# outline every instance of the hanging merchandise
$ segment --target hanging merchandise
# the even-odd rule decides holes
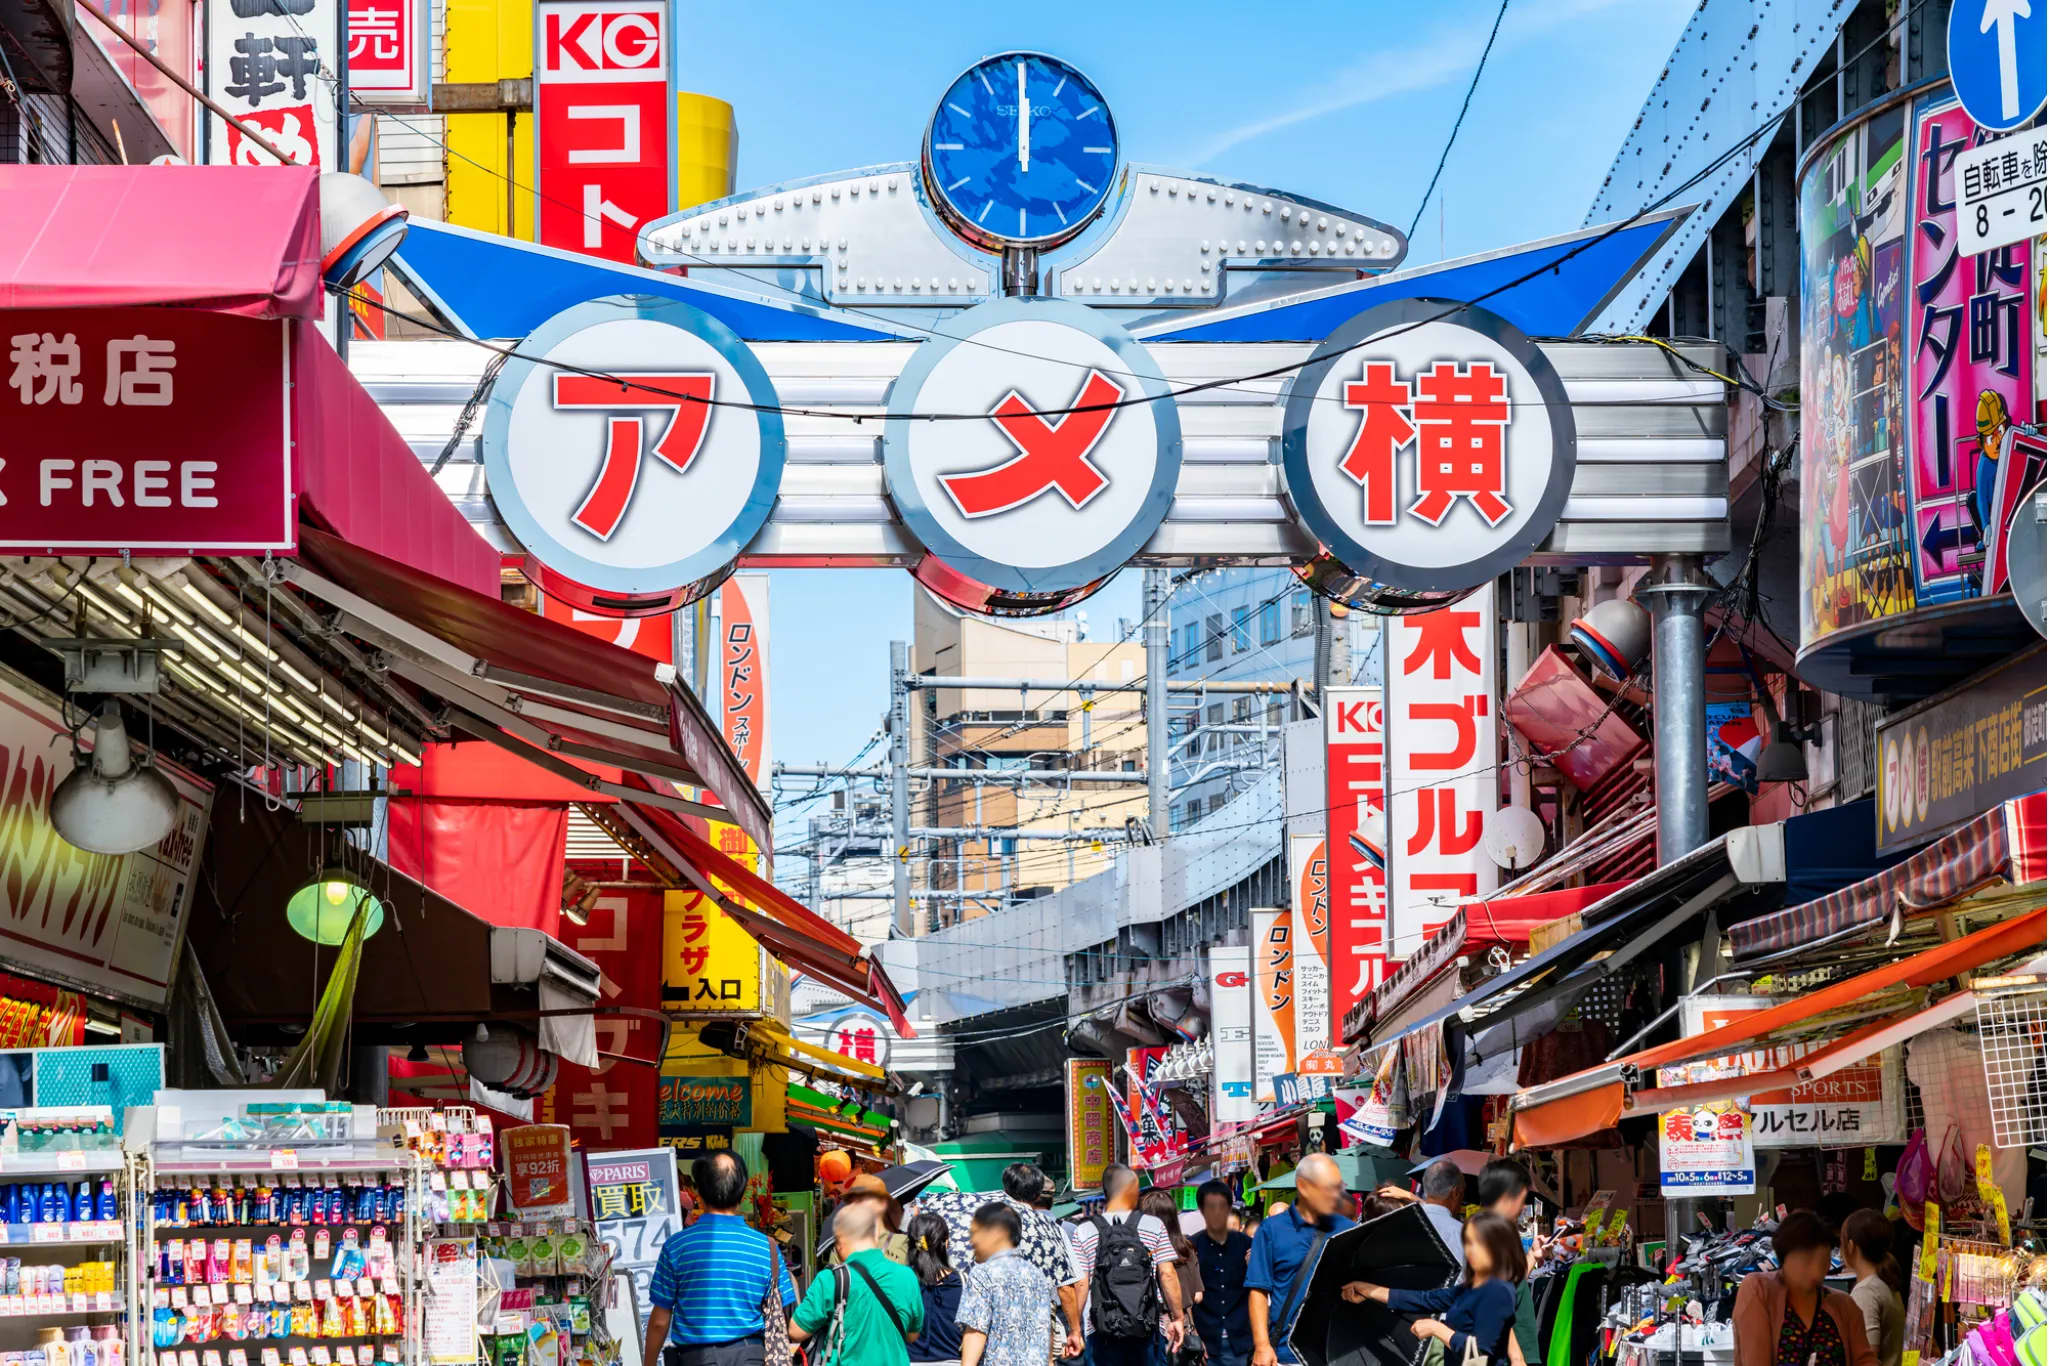
[[[489,1122],[468,1105],[439,1108],[417,1107],[378,1110],[379,1136],[391,1137],[416,1154],[426,1170],[421,1221],[440,1229],[446,1236],[458,1233],[457,1225],[481,1224],[490,1218],[493,1209],[496,1151],[494,1135]]]
[[[605,1315],[613,1274],[612,1248],[595,1236],[589,1220],[575,1218],[490,1224],[479,1241],[480,1275],[484,1278],[491,1321],[486,1343],[488,1360],[518,1360],[523,1349],[527,1366],[536,1366],[536,1346],[553,1357],[553,1366],[615,1366],[620,1358],[620,1345],[607,1333]],[[496,1289],[495,1304],[488,1297]]]

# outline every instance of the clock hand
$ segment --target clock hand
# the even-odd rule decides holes
[[[1026,64],[1020,60],[1016,65],[1018,90],[1018,153],[1021,172],[1028,172],[1030,160],[1030,108],[1026,93]]]

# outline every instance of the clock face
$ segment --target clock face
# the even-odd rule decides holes
[[[1114,123],[1100,93],[1088,79],[1058,59],[1028,52],[988,58],[956,79],[933,114],[926,139],[924,169],[935,204],[957,230],[980,245],[1042,245],[1062,240],[1080,230],[1107,203],[1119,165]]]

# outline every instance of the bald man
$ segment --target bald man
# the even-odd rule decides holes
[[[1261,1223],[1252,1244],[1245,1282],[1253,1341],[1252,1366],[1269,1366],[1298,1360],[1286,1343],[1287,1332],[1300,1308],[1316,1256],[1329,1236],[1353,1226],[1353,1221],[1339,1211],[1347,1196],[1344,1181],[1336,1160],[1323,1152],[1306,1155],[1295,1170],[1296,1202]]]

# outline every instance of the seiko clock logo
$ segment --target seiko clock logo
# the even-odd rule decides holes
[[[1171,395],[1150,354],[1113,323],[1084,306],[1061,300],[1009,299],[984,304],[949,322],[946,336],[922,343],[892,389],[884,443],[886,487],[902,518],[929,555],[960,580],[1011,595],[1081,594],[1122,564],[1155,534],[1172,500],[1180,465],[1179,421]],[[987,420],[924,420],[923,413],[982,413]],[[956,595],[921,571],[921,581],[952,598]]]
[[[551,596],[608,615],[637,615],[674,608],[717,585],[768,518],[781,478],[785,442],[774,390],[755,355],[722,324],[685,304],[637,296],[620,296],[574,307],[537,328],[494,385],[485,424],[484,451],[489,494],[511,532],[528,554],[527,571]]]

